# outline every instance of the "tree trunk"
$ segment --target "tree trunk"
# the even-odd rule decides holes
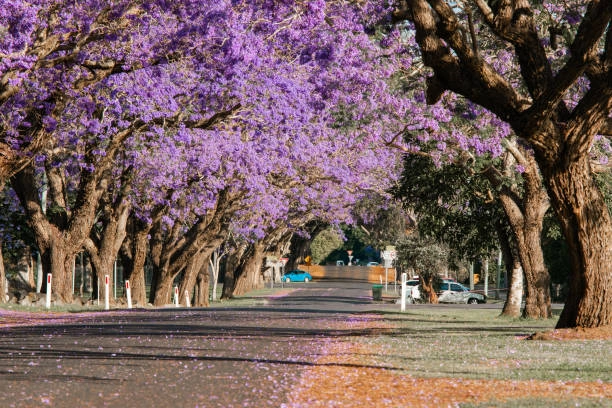
[[[217,233],[210,238],[205,240],[205,244],[197,254],[193,256],[193,258],[189,263],[194,263],[193,267],[188,266],[185,271],[185,274],[181,283],[180,291],[181,299],[183,299],[185,290],[192,292],[196,283],[196,279],[200,273],[208,273],[208,264],[215,251],[223,242],[225,238],[224,234]],[[218,266],[218,258],[217,260],[217,268]]]
[[[23,277],[24,282],[30,287],[30,290],[35,290],[36,284],[34,274],[33,255],[30,247],[26,246],[23,251],[22,259],[21,261],[22,265],[21,266],[25,269],[25,273]]]
[[[163,292],[159,294],[155,293],[153,303],[158,306],[166,301],[166,289],[171,285],[172,281],[180,272],[185,271],[192,259],[204,250],[207,257],[227,236],[226,232],[230,221],[230,215],[237,209],[237,202],[232,194],[224,190],[218,194],[216,206],[206,214],[198,217],[186,232],[183,230],[184,225],[178,222],[167,232],[162,226],[162,211],[153,223],[151,245],[151,256],[154,267],[154,277],[157,281],[155,292],[159,287]]]
[[[541,243],[542,219],[529,219],[529,216],[526,214],[517,218],[509,217],[517,242],[516,246],[520,261],[526,280],[526,304],[523,316],[529,318],[548,318],[552,317],[550,290],[550,276],[544,262],[544,258]]]
[[[221,299],[230,299],[233,295],[233,290],[239,273],[242,271],[241,264],[249,247],[247,244],[241,244],[235,251],[229,254],[226,264],[224,276],[224,282]]]
[[[177,275],[170,273],[166,267],[157,274],[158,278],[155,287],[155,294],[152,302],[154,306],[163,306],[169,304],[172,300],[174,279]]]
[[[44,277],[42,291],[48,293],[47,282],[47,278],[48,274],[52,274],[52,292],[62,303],[71,303],[73,299],[72,273],[72,266],[77,253],[79,249],[68,245],[64,239],[57,237],[57,239],[51,239],[48,243],[50,246],[42,251],[41,258],[43,265]],[[50,235],[55,235],[58,231],[52,230]]]
[[[513,140],[507,143],[507,148],[512,155],[507,155],[504,166],[508,172],[514,167],[515,161],[509,159],[517,159],[524,167],[522,197],[515,186],[507,186],[502,183],[496,183],[501,186],[499,193],[499,200],[510,225],[517,251],[525,277],[526,285],[526,303],[523,315],[528,318],[552,318],[550,286],[550,276],[545,264],[541,240],[544,216],[549,207],[549,200],[544,188],[534,156],[518,145]],[[496,181],[494,175],[489,174],[489,180]]]
[[[180,283],[179,288],[179,302],[186,305],[186,293],[192,293],[196,284],[198,276],[202,273],[202,269],[208,269],[208,260],[211,256],[204,252],[200,252],[192,258],[185,270],[183,278]]]
[[[114,269],[115,263],[119,256],[119,252],[126,235],[126,228],[130,207],[125,201],[120,204],[113,206],[107,210],[103,219],[104,225],[102,230],[100,236],[95,239],[89,238],[85,241],[85,246],[89,253],[92,264],[100,276],[108,275],[112,277],[115,271]],[[110,278],[109,292],[113,293],[114,289],[114,279]]]
[[[209,276],[208,272],[204,266],[201,270],[197,277],[194,304],[197,307],[209,307]]]
[[[46,277],[51,272],[53,276],[52,283],[53,291],[62,302],[71,303],[73,297],[72,272],[75,256],[81,249],[85,240],[89,235],[95,219],[99,198],[104,190],[104,185],[99,185],[98,179],[91,174],[82,176],[81,185],[74,206],[68,206],[65,199],[65,181],[61,172],[55,168],[48,169],[49,191],[49,198],[55,210],[47,216],[44,212],[39,198],[34,167],[30,165],[15,175],[11,180],[11,184],[19,199],[28,218],[28,223],[32,230],[38,247],[41,253],[44,277],[43,283],[46,287]]]
[[[0,303],[7,303],[6,294],[8,290],[5,271],[3,255],[3,243],[1,235],[0,238]]]
[[[485,297],[488,297],[489,274],[489,260],[490,259],[486,258],[483,260],[484,278],[484,293]]]
[[[211,276],[212,284],[212,292],[211,296],[213,302],[217,300],[217,288],[220,269],[220,261],[223,255],[220,252],[219,248],[217,248],[210,257],[209,262],[209,267]]]
[[[594,182],[589,164],[590,150],[597,134],[606,127],[612,107],[612,90],[608,65],[602,63],[607,57],[606,49],[597,46],[603,42],[609,43],[611,10],[608,2],[590,2],[573,43],[568,45],[573,57],[558,63],[564,64],[555,74],[551,68],[552,63],[540,41],[534,14],[526,1],[519,7],[493,7],[484,13],[488,28],[514,48],[523,81],[530,95],[529,100],[506,78],[469,49],[470,45],[459,33],[456,14],[451,2],[436,2],[435,8],[425,0],[408,0],[399,7],[394,18],[411,20],[414,24],[416,36],[425,64],[434,70],[436,76],[428,79],[427,103],[436,103],[446,90],[451,90],[486,108],[511,125],[516,134],[533,148],[555,211],[560,221],[569,250],[571,266],[568,299],[556,327],[596,327],[612,325],[612,275],[609,268],[612,263],[612,221],[602,195]],[[569,108],[563,97],[588,76],[587,90],[579,94]],[[479,7],[487,10],[486,2],[480,2]]]
[[[43,287],[44,275],[42,263],[41,253],[37,249],[36,254],[36,293],[41,293],[42,287]]]
[[[257,242],[250,245],[251,249],[247,252],[246,259],[241,263],[241,267],[238,272],[234,287],[232,291],[232,296],[237,296],[242,295],[254,289],[262,287],[261,272],[263,261],[264,244]]]
[[[148,236],[151,226],[143,222],[139,221],[132,217],[129,221],[128,225],[129,233],[121,248],[121,255],[122,262],[126,271],[125,278],[130,281],[132,300],[134,304],[145,306],[147,302],[145,268],[148,245]]]
[[[521,309],[523,294],[523,271],[520,263],[516,259],[513,263],[508,290],[507,298],[502,311],[501,316],[505,316],[515,318],[521,317]]]
[[[433,274],[427,274],[427,278],[423,279],[423,274],[421,274],[421,278],[422,297],[427,296],[427,302],[431,304],[438,304],[438,296],[436,292],[433,287]]]
[[[311,239],[297,234],[294,234],[291,239],[289,250],[290,254],[289,261],[285,266],[287,270],[297,269],[298,265],[304,262],[305,257],[309,254]],[[315,236],[325,228],[328,224],[321,223],[320,221],[309,221],[304,228],[312,238]]]
[[[612,274],[610,270],[612,263],[612,222],[602,194],[595,184],[587,157],[568,163],[557,163],[553,166],[540,165],[546,177],[552,204],[558,216],[567,242],[570,255],[571,268],[567,301],[557,324],[557,328],[574,327],[598,327],[612,324]]]

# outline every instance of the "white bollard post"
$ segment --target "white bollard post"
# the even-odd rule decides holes
[[[129,282],[127,279],[125,282],[126,294],[128,306],[128,309],[132,309],[131,289],[130,286]]]
[[[406,273],[402,273],[401,278],[401,311],[404,312],[406,308],[406,292],[407,284],[406,286],[407,279],[407,275]]]
[[[385,267],[385,291],[388,291],[388,269],[389,268]]]
[[[105,275],[105,310],[109,310],[110,309],[109,302],[109,289],[110,291],[109,284],[109,275]]]
[[[186,307],[190,308],[191,306],[189,294],[188,290],[185,290],[185,297]]]
[[[178,307],[179,307],[179,295],[178,286],[175,286],[174,288],[175,306]]]
[[[47,276],[46,298],[46,308],[49,309],[51,305],[52,287],[52,275],[50,272]]]

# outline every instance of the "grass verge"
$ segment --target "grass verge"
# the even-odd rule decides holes
[[[323,406],[356,407],[370,404],[381,407],[606,407],[612,406],[612,338],[589,340],[526,340],[533,332],[552,331],[557,319],[542,320],[507,319],[498,317],[499,310],[475,309],[431,309],[415,309],[407,313],[378,314],[371,318],[369,327],[375,329],[376,335],[358,336],[331,343],[323,358],[304,376],[299,391],[292,394],[292,407],[312,407]]]

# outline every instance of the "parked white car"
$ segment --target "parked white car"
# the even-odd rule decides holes
[[[438,297],[439,303],[462,303],[469,304],[486,303],[486,297],[482,294],[470,291],[468,288],[461,284],[456,282],[448,282],[446,281],[441,284],[441,291]]]
[[[407,288],[407,299],[408,303],[415,303],[420,301],[420,286],[419,288],[420,281],[416,279],[411,279],[406,282]]]
[[[465,286],[452,280],[444,279],[442,284],[438,293],[438,299],[439,303],[462,303],[469,304],[486,303],[486,298],[483,294],[472,292]],[[407,298],[408,303],[418,303],[422,302],[420,284],[419,280],[412,279],[412,280],[407,281]]]

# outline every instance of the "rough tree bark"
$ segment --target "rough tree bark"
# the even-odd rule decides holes
[[[231,299],[233,295],[233,291],[235,286],[235,282],[238,276],[236,272],[241,268],[241,264],[249,247],[248,243],[241,243],[235,250],[228,255],[224,276],[224,282],[221,299]]]
[[[242,254],[241,261],[238,261],[238,266],[225,273],[230,274],[234,274],[224,283],[231,288],[230,296],[241,295],[249,291],[263,286],[262,264],[263,265],[265,256],[270,255],[277,257],[288,248],[292,235],[292,231],[284,227],[277,227],[267,233],[265,237],[259,241],[249,244],[247,249]],[[292,224],[296,225],[299,223],[295,222]],[[225,287],[224,285],[224,297],[225,295]]]
[[[183,305],[187,305],[187,299],[188,293],[190,298],[196,285],[198,276],[200,275],[203,268],[207,268],[210,255],[207,251],[202,251],[192,257],[184,271],[184,275],[179,285],[179,303]]]
[[[512,268],[510,275],[507,299],[500,315],[515,318],[521,316],[521,309],[523,294],[523,271],[520,262],[516,259],[511,263]]]
[[[612,224],[608,210],[600,191],[595,184],[590,172],[588,159],[584,159],[573,163],[567,163],[568,169],[544,167],[543,171],[548,177],[550,194],[555,197],[554,206],[559,216],[570,253],[571,271],[567,301],[556,327],[594,327],[612,324],[612,274],[610,270],[612,263]]]
[[[197,219],[187,232],[183,233],[181,224],[176,223],[173,229],[167,233],[162,230],[161,215],[153,222],[151,245],[151,255],[154,271],[154,282],[150,296],[151,302],[155,305],[163,305],[169,301],[173,282],[176,276],[187,267],[194,257],[204,250],[206,258],[222,241],[226,235],[220,231],[226,231],[229,225],[231,215],[235,212],[240,203],[236,195],[226,191],[220,191],[215,208],[210,210],[208,214]],[[196,282],[192,281],[190,291]]]
[[[47,217],[42,208],[39,201],[36,181],[33,167],[29,166],[11,178],[12,185],[28,217],[28,222],[34,233],[35,240],[40,251],[44,274],[42,291],[46,292],[46,277],[51,272],[53,276],[53,291],[62,302],[72,302],[72,276],[71,271],[74,258],[80,249],[89,231],[86,226],[93,224],[94,212],[82,211],[73,219],[73,223],[68,223],[69,215],[66,210],[67,206],[63,198],[63,183],[57,174],[49,174],[51,197],[53,212]],[[91,205],[90,201],[86,205]]]
[[[207,229],[207,233],[211,235],[205,241],[199,252],[190,260],[180,284],[180,301],[185,302],[185,291],[192,293],[198,279],[201,281],[200,275],[204,273],[208,273],[208,268],[209,262],[215,251],[223,242],[227,238],[226,223],[221,222],[217,223],[210,223]]]
[[[507,287],[507,293],[506,300],[503,307],[501,315],[514,318],[521,317],[521,309],[523,294],[523,274],[519,259],[515,249],[516,245],[515,241],[510,240],[505,228],[500,225],[497,229],[500,240],[500,244],[506,270],[506,274],[507,278],[505,283]]]
[[[6,303],[7,299],[6,298],[6,294],[8,289],[6,280],[6,276],[4,264],[3,251],[3,244],[2,237],[0,237],[0,303]]]
[[[550,276],[545,264],[541,241],[544,217],[549,205],[549,199],[543,187],[535,159],[520,147],[513,145],[508,148],[513,151],[514,156],[525,169],[523,173],[523,191],[522,196],[514,191],[514,186],[501,186],[499,193],[499,198],[510,224],[516,244],[516,248],[525,278],[526,284],[526,301],[523,316],[529,318],[552,318],[550,283]]]
[[[46,171],[49,187],[49,209],[45,212],[39,198],[34,164],[30,163],[11,178],[11,185],[15,191],[24,209],[41,255],[45,280],[48,273],[53,273],[53,291],[60,300],[69,303],[73,301],[72,268],[76,254],[80,251],[89,235],[94,224],[101,197],[107,192],[109,171],[114,164],[115,155],[127,137],[134,131],[133,127],[112,135],[104,157],[99,158],[92,152],[85,153],[85,161],[95,166],[91,172],[85,170],[81,172],[74,202],[68,204],[68,194],[65,177],[59,167],[47,166]]]
[[[118,259],[120,249],[127,234],[126,228],[131,205],[123,199],[123,195],[120,195],[115,202],[108,202],[103,207],[101,221],[103,225],[101,230],[98,235],[93,232],[89,238],[85,240],[84,245],[90,256],[91,263],[99,276],[113,276],[114,263]],[[110,284],[109,289],[112,293],[114,289],[114,284],[113,279],[109,279]]]
[[[196,280],[196,284],[194,300],[194,306],[199,307],[209,307],[209,275],[206,264],[200,271],[198,275]]]
[[[249,245],[249,249],[247,250],[239,268],[235,272],[234,286],[232,289],[232,296],[237,296],[242,295],[253,289],[260,288],[262,284],[261,268],[262,268],[264,254],[265,244],[261,242],[256,242]]]
[[[527,96],[482,58],[477,47],[472,47],[463,34],[464,30],[454,8],[456,3],[439,0],[406,0],[401,2],[395,18],[411,20],[414,24],[417,40],[425,64],[433,69],[435,75],[428,80],[427,101],[435,104],[446,89],[455,92],[486,108],[507,122],[518,136],[532,147],[550,196],[551,204],[560,221],[570,251],[571,269],[569,295],[556,327],[598,327],[612,324],[612,275],[609,269],[612,262],[612,221],[602,195],[594,183],[588,159],[589,151],[595,137],[607,124],[609,113],[612,109],[612,85],[609,79],[612,74],[612,43],[609,30],[612,17],[612,2],[590,1],[570,47],[571,55],[554,74],[543,44],[540,40],[531,3],[524,0],[496,2],[492,8],[484,0],[475,0],[484,21],[491,31],[514,48]],[[570,111],[563,98],[579,79],[587,76],[589,88]]]
[[[132,302],[137,305],[147,305],[145,267],[148,249],[150,225],[132,216],[128,220],[126,240],[125,238],[120,252],[126,280],[130,282],[132,298]]]

